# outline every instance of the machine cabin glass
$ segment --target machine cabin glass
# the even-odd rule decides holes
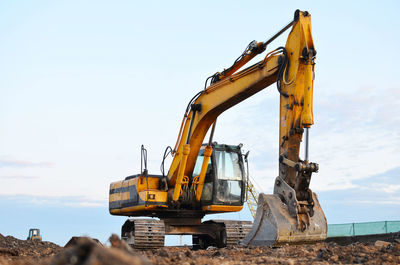
[[[215,159],[217,176],[216,189],[216,200],[220,202],[233,204],[242,202],[241,201],[243,177],[242,172],[239,161],[239,157],[238,153],[234,152],[223,151],[215,150]]]
[[[211,203],[216,204],[242,205],[244,201],[244,190],[245,176],[242,156],[241,151],[239,146],[221,145],[213,146],[213,153],[208,165],[201,201],[207,204]],[[201,149],[199,153],[193,173],[193,176],[199,176],[204,157],[204,149]]]

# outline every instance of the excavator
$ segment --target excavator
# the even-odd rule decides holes
[[[109,195],[109,214],[130,217],[122,226],[121,235],[131,246],[142,249],[163,247],[165,235],[192,235],[193,248],[222,247],[236,244],[249,245],[278,246],[284,244],[298,244],[315,242],[325,240],[327,232],[327,222],[316,195],[309,187],[312,173],[318,172],[318,164],[309,161],[308,154],[309,128],[314,124],[313,115],[313,93],[314,71],[316,53],[311,32],[311,16],[309,12],[296,10],[292,21],[265,42],[252,41],[230,67],[207,78],[204,88],[190,100],[185,111],[175,147],[166,147],[161,165],[161,175],[150,174],[147,169],[147,151],[142,145],[141,156],[141,172],[110,184]],[[246,169],[247,154],[242,153],[242,144],[236,145],[221,144],[213,141],[217,118],[223,112],[275,83],[280,96],[279,143],[279,173],[275,180],[273,194],[268,195],[260,193],[254,222],[231,220],[210,220],[202,222],[204,216],[210,214],[234,212],[242,210],[245,201],[248,176]],[[280,47],[269,52],[262,60],[242,69],[249,61],[266,50],[268,45],[288,29],[291,29],[284,47]],[[303,134],[305,135],[305,155],[302,160],[299,155]],[[173,157],[169,170],[165,172],[164,163],[169,154]]]
[[[40,229],[34,228],[30,229],[29,228],[29,233],[27,239],[27,240],[36,241],[34,240],[38,241],[42,241],[42,237],[40,233]]]

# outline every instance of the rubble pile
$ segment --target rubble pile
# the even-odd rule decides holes
[[[319,243],[310,245],[286,246],[277,248],[265,247],[236,247],[219,249],[213,248],[206,250],[191,251],[189,248],[166,248],[150,251],[144,251],[144,255],[148,257],[153,264],[187,264],[185,265],[200,264],[230,265],[237,264],[361,264],[400,264],[400,243],[392,243],[385,246],[376,246],[372,243],[368,244],[357,243],[345,246],[341,246],[335,243]]]
[[[0,258],[7,259],[13,259],[25,257],[33,257],[37,258],[44,257],[48,257],[53,255],[59,252],[63,248],[51,242],[41,241],[20,240],[11,236],[4,236],[0,233]]]
[[[63,248],[49,242],[36,242],[20,240],[10,237],[4,237],[0,235],[0,265],[64,265],[68,264],[75,265],[83,264],[88,265],[135,264],[139,265],[162,264],[181,264],[185,265],[212,264],[218,265],[251,264],[400,264],[400,242],[397,238],[394,242],[379,241],[368,243],[355,243],[344,246],[339,245],[334,242],[292,246],[272,247],[243,247],[239,246],[221,249],[210,247],[206,250],[192,250],[188,247],[166,247],[154,250],[134,250],[117,236],[113,234],[109,240],[111,247],[104,246],[89,238],[74,238],[73,243]]]

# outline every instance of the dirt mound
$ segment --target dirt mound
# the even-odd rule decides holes
[[[51,256],[59,252],[63,248],[53,243],[45,241],[38,241],[22,240],[15,238],[11,236],[4,236],[0,234],[0,257],[4,257],[8,258],[15,257],[39,257],[37,258]]]
[[[358,243],[345,246],[341,246],[334,243],[319,243],[310,245],[286,246],[277,248],[265,247],[249,247],[251,248],[238,247],[192,251],[188,248],[173,248],[169,247],[151,251],[143,251],[143,254],[149,258],[153,264],[208,264],[213,265],[228,264],[313,264],[330,264],[334,263],[339,264],[355,264],[359,263],[366,264],[400,264],[400,244],[393,243],[385,247],[379,247],[372,244],[362,244]]]
[[[109,239],[111,247],[103,246],[88,238],[77,238],[75,244],[67,248],[63,248],[48,242],[42,242],[46,244],[51,244],[57,247],[53,251],[60,251],[56,254],[46,255],[44,251],[34,250],[27,252],[25,257],[4,254],[9,259],[0,258],[0,265],[63,265],[68,264],[81,265],[141,264],[181,264],[185,265],[210,264],[220,265],[241,264],[353,264],[361,263],[366,264],[400,264],[400,245],[398,241],[389,242],[355,243],[344,246],[339,245],[333,242],[293,246],[285,246],[277,248],[267,247],[235,247],[219,249],[211,247],[207,250],[200,250],[194,251],[187,247],[166,247],[155,250],[134,250],[117,236],[113,235]],[[18,243],[27,244],[11,237],[4,238],[0,236],[0,243],[11,239]],[[5,252],[15,250],[20,248],[4,247]],[[39,242],[27,242],[33,246],[40,246]]]
[[[73,237],[64,249],[52,243],[46,242],[35,242],[20,240],[10,237],[0,238],[1,242],[5,244],[4,253],[7,253],[7,257],[0,257],[0,265],[64,265],[68,264],[75,265],[83,264],[88,265],[111,265],[115,264],[124,265],[144,265],[151,264],[149,260],[144,256],[132,250],[125,242],[120,240],[117,236],[114,235],[112,243],[118,241],[119,243],[110,247],[105,247],[95,240],[85,237]],[[49,244],[58,247],[52,252],[46,251],[41,247]],[[12,251],[17,251],[19,255],[13,255]],[[25,252],[21,251],[25,248],[27,248]]]

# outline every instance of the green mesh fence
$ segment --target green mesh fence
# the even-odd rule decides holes
[[[359,223],[337,224],[328,224],[328,237],[352,236],[366,235],[377,234],[381,234],[399,232],[400,230],[400,221],[382,221],[378,222],[367,222]]]

